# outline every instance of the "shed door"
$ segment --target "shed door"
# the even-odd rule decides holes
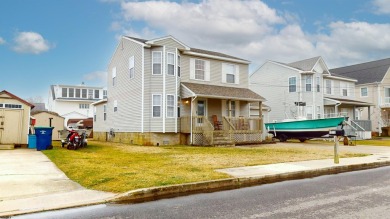
[[[23,110],[5,109],[0,109],[0,144],[16,144],[21,143],[22,139],[22,124]]]

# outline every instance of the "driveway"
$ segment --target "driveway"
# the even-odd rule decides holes
[[[98,202],[112,197],[116,194],[90,190],[86,189],[77,183],[72,181],[47,158],[42,152],[30,149],[17,149],[13,150],[0,150],[0,216],[10,214],[14,212],[16,213],[38,211],[44,209],[62,208],[77,205],[82,205],[85,203]]]

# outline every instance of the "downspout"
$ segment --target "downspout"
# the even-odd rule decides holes
[[[335,106],[335,111],[336,117],[338,114],[338,106],[342,105],[341,104],[341,102],[337,102]]]
[[[191,102],[190,117],[190,141],[191,139],[190,144],[193,145],[193,132],[192,134],[193,128],[193,101],[196,101],[194,100],[198,97],[196,96],[192,98]]]
[[[382,131],[381,127],[382,129],[381,123],[382,125],[382,111],[380,107],[381,103],[381,99],[380,90],[379,82],[377,82],[377,99],[378,97],[377,104],[377,109],[379,110],[378,117],[379,117],[378,120],[378,131],[380,137],[382,132]]]

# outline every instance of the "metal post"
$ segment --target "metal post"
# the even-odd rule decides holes
[[[335,141],[334,150],[334,162],[335,164],[339,164],[339,146],[338,137],[336,136],[334,136],[334,143]]]

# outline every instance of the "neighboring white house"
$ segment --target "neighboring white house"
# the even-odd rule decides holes
[[[108,98],[94,103],[94,138],[97,139],[145,145],[180,144],[208,145],[225,144],[237,144],[243,142],[261,142],[262,124],[261,113],[259,118],[250,118],[250,110],[249,103],[254,102],[260,106],[264,98],[248,89],[248,73],[249,61],[221,53],[192,48],[188,46],[171,36],[151,40],[147,40],[124,36],[120,41],[110,61],[108,68]],[[258,109],[262,113],[262,106]]]
[[[379,60],[332,69],[330,71],[341,75],[353,78],[357,80],[355,91],[356,98],[362,101],[366,101],[373,102],[373,106],[369,108],[363,108],[362,119],[371,119],[373,124],[373,131],[381,135],[390,135],[390,58]]]
[[[84,119],[93,117],[93,110],[90,104],[97,101],[107,97],[107,91],[102,87],[94,87],[82,85],[51,85],[49,90],[48,109],[50,111],[58,113],[62,117],[66,119]]]
[[[272,109],[268,114],[266,122],[280,121],[284,119],[288,119],[300,117],[305,117],[309,119],[333,117],[342,115],[349,117],[353,124],[357,126],[364,124],[364,131],[367,136],[371,131],[371,121],[361,121],[361,109],[368,108],[372,104],[368,102],[355,99],[355,84],[357,80],[349,77],[337,75],[329,71],[322,57],[315,57],[291,63],[284,63],[273,61],[267,61],[250,76],[250,88],[254,91],[261,94],[267,99],[267,105]]]

